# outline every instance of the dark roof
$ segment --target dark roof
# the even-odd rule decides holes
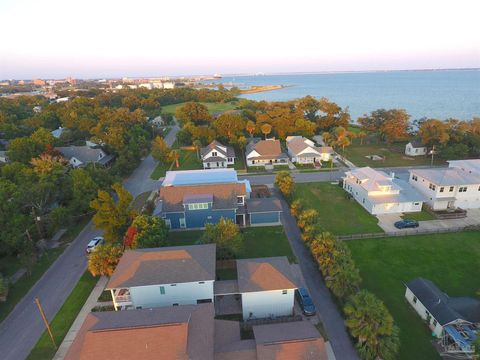
[[[252,199],[246,199],[246,205],[249,213],[264,212],[281,212],[282,208],[280,200],[273,198],[256,198]]]
[[[215,244],[206,244],[204,245],[198,245],[126,250],[119,262],[114,272],[106,286],[107,289],[116,288],[168,284],[215,280],[215,261],[216,251]]]
[[[235,157],[235,152],[233,148],[229,146],[226,146],[222,144],[216,140],[215,140],[205,147],[201,148],[200,152],[202,157],[202,158],[212,150],[215,150],[226,157]],[[223,148],[226,148],[226,151],[223,150]]]
[[[240,293],[289,289],[297,288],[296,281],[291,270],[291,266],[285,256],[281,257],[275,257],[237,260],[238,288]]]
[[[183,203],[185,204],[202,203],[209,203],[213,202],[213,195],[211,194],[195,194],[191,195],[185,195],[183,199]]]
[[[439,289],[434,283],[429,280],[420,277],[410,281],[406,285],[423,305],[442,326],[458,319],[473,323],[480,323],[480,300],[467,297],[450,297]]]
[[[209,157],[202,160],[204,162],[220,162],[225,161],[225,158],[224,158],[217,156],[211,156],[213,157]]]
[[[66,355],[65,359],[71,360],[76,359],[88,360],[105,359],[158,359],[160,353],[162,358],[169,359],[213,359],[214,335],[214,311],[213,304],[202,304],[198,305],[191,305],[138,310],[98,312],[88,314],[80,330]]]
[[[92,148],[88,146],[70,146],[68,147],[58,147],[56,148],[65,158],[69,160],[74,157],[80,161],[85,164],[91,162],[100,162],[99,157],[102,155],[106,156],[102,149],[98,148]]]
[[[420,139],[417,138],[410,141],[410,144],[413,146],[411,147],[418,148],[425,147],[425,146]]]

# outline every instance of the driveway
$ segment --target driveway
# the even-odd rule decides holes
[[[300,235],[300,231],[297,226],[295,220],[290,213],[288,205],[282,197],[281,201],[283,210],[282,217],[282,222],[287,236],[294,253],[297,258],[306,284],[317,309],[320,318],[325,328],[329,340],[336,358],[344,360],[359,359],[357,354],[344,325],[344,320],[332,299],[330,293],[323,280],[316,264],[313,260],[308,249],[304,245]]]
[[[378,225],[386,232],[401,232],[406,234],[413,233],[424,230],[427,231],[437,231],[462,228],[470,226],[480,226],[480,209],[469,209],[467,212],[467,217],[459,219],[432,220],[422,221],[419,222],[419,227],[417,228],[404,229],[400,230],[394,227],[394,222],[401,220],[400,214],[392,214],[376,215],[379,220]]]

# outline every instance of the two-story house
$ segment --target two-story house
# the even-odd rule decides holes
[[[257,138],[253,138],[247,145],[246,150],[246,158],[247,166],[265,166],[286,165],[288,162],[288,156],[282,152],[281,147],[280,141],[273,138],[264,140],[261,140]]]
[[[230,165],[234,165],[235,159],[235,152],[233,148],[229,146],[226,146],[215,140],[207,146],[202,148],[200,152],[204,169],[219,168],[225,168]]]
[[[480,174],[464,170],[458,167],[451,167],[447,168],[419,169],[411,169],[409,182],[420,192],[426,196],[428,205],[434,210],[441,210],[458,208],[465,209],[480,208]]]
[[[185,305],[213,302],[213,290],[215,278],[216,255],[215,244],[126,250],[120,260],[105,288],[111,292],[115,310],[126,309],[150,308],[166,306]]]
[[[370,213],[374,215],[391,213],[414,212],[422,211],[422,205],[425,197],[417,191],[405,181],[395,178],[394,174],[388,175],[381,171],[375,170],[369,167],[364,167],[345,172],[343,179],[343,188],[352,195],[355,200]]]
[[[314,142],[308,139],[301,136],[289,136],[286,138],[288,153],[293,163],[306,164],[312,164],[316,163],[320,164],[321,161],[330,161],[334,152],[332,148],[327,146],[321,147],[317,147]]]

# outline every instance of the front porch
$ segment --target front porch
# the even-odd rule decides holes
[[[110,291],[112,295],[113,304],[116,311],[121,310],[126,310],[131,309],[134,307],[130,293],[130,291],[127,287],[122,289],[110,289]]]

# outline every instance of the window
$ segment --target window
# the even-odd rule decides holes
[[[199,210],[208,209],[208,203],[196,203],[192,204],[188,204],[188,210]]]
[[[177,303],[173,303],[172,306],[179,306],[179,304]]]
[[[244,203],[244,197],[242,196],[237,196],[237,204],[243,205]]]
[[[431,183],[429,185],[429,189],[433,190],[434,192],[436,189],[436,185],[435,185]]]
[[[365,198],[363,198],[362,201],[363,204],[365,204]]]
[[[418,181],[418,177],[416,175],[412,175],[412,180],[417,181]]]
[[[421,204],[419,202],[415,202],[414,205],[417,206]]]
[[[164,286],[160,286],[159,288],[160,290],[160,294],[163,295],[165,294],[165,287]]]
[[[284,295],[288,293],[288,290],[282,290],[282,294]]]
[[[467,187],[460,187],[459,190],[459,192],[466,192],[467,191]]]
[[[200,281],[199,284],[205,284],[205,282],[204,281]]]
[[[212,154],[212,156],[217,156],[217,152],[215,151],[213,151]]]
[[[454,186],[450,186],[449,191],[449,192],[453,192],[454,190]]]
[[[172,284],[169,286],[177,286],[177,284]]]
[[[444,187],[440,187],[439,191],[442,193],[443,191],[444,193]]]
[[[418,300],[416,296],[413,297],[413,302],[416,303],[417,303]]]
[[[437,322],[434,318],[432,325],[433,323],[433,326],[436,326],[437,324]]]

